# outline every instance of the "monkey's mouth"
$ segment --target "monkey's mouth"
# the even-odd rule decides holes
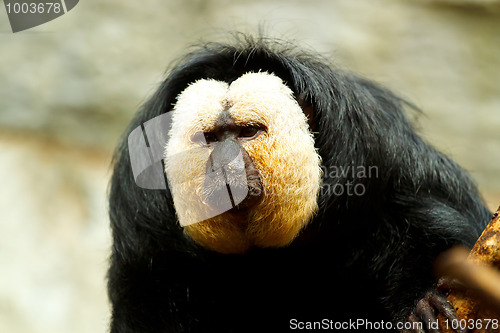
[[[248,172],[247,177],[248,195],[240,204],[235,207],[239,210],[251,208],[261,202],[263,198],[263,187],[261,179],[257,171],[255,170],[250,171],[252,172]]]
[[[259,186],[259,188],[252,187],[254,186],[249,186],[248,189],[248,194],[243,201],[233,207],[229,212],[236,213],[244,213],[255,206],[262,201],[263,196],[262,194],[262,190]]]
[[[212,211],[216,211],[219,215],[226,212],[237,213],[242,213],[253,207],[262,200],[263,189],[261,180],[257,172],[248,172],[248,176],[244,170],[242,173],[238,173],[229,174],[225,172],[216,173],[215,176],[211,175],[206,177],[203,185],[202,200],[204,204],[209,206]]]

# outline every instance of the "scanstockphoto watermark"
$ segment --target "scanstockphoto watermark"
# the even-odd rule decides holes
[[[14,33],[32,28],[48,22],[56,18],[65,14],[74,8],[78,4],[79,0],[19,0],[15,1],[11,0],[3,0],[12,31]]]
[[[331,319],[325,318],[319,321],[301,321],[295,318],[289,320],[289,329],[292,330],[317,331],[326,330],[333,331],[358,330],[362,332],[373,331],[391,331],[395,329],[399,331],[404,330],[408,330],[423,331],[423,323],[419,322],[399,322],[393,323],[389,321],[379,320],[381,321],[373,321],[366,319],[358,318],[360,319],[351,319],[344,321],[336,321]]]
[[[375,179],[379,177],[379,170],[378,166],[346,165],[340,166],[329,166],[331,167],[321,166],[324,182],[322,185],[321,190],[322,195],[349,196],[364,196],[366,193],[367,187],[366,189],[367,180],[371,179]]]
[[[500,327],[500,319],[461,319],[429,320],[424,324],[424,322],[403,322],[399,321],[394,323],[382,320],[378,321],[373,321],[361,318],[342,321],[337,321],[327,318],[317,321],[301,321],[293,317],[289,322],[289,328],[292,330],[312,330],[316,331],[321,330],[358,330],[363,332],[370,331],[386,331],[395,329],[398,331],[408,330],[413,331],[424,331],[424,326],[429,329],[438,331],[441,328],[455,331],[460,330],[464,331],[472,330],[497,331]]]

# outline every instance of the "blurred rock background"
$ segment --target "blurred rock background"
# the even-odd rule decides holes
[[[440,1],[426,0],[250,1],[209,0],[131,1],[105,0],[94,2],[82,0],[72,11],[56,20],[24,32],[12,35],[5,10],[0,8],[0,245],[0,332],[13,333],[107,332],[109,312],[105,288],[105,277],[110,244],[107,215],[106,196],[112,150],[124,128],[138,107],[155,89],[168,63],[183,53],[187,46],[200,40],[222,40],[228,30],[254,32],[261,24],[270,35],[294,40],[331,58],[339,65],[382,83],[407,98],[426,113],[417,120],[417,126],[426,139],[458,160],[475,178],[491,209],[500,203],[500,0],[470,0]]]

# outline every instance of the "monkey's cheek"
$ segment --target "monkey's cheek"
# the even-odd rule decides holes
[[[194,189],[196,188],[198,182],[196,179],[189,182],[183,182],[179,183],[169,182],[176,212],[180,225],[185,226],[197,223],[210,217],[210,212],[201,202],[199,196]]]

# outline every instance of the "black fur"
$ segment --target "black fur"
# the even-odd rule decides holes
[[[116,152],[109,204],[113,241],[108,287],[112,308],[111,333],[208,332],[281,332],[289,330],[291,318],[301,321],[319,321],[325,318],[337,321],[362,318],[374,321],[404,321],[415,304],[434,283],[431,264],[438,253],[456,244],[472,245],[491,216],[468,175],[454,162],[427,144],[414,132],[402,108],[407,104],[387,90],[371,82],[334,68],[321,58],[298,50],[288,44],[258,39],[245,38],[233,44],[205,44],[183,58],[133,120]],[[168,190],[143,190],[135,184],[132,176],[126,138],[130,131],[146,121],[171,110],[178,94],[190,83],[203,77],[231,82],[248,71],[269,71],[281,77],[301,102],[313,106],[315,138],[326,174],[319,199],[319,212],[307,228],[289,247],[276,249],[255,249],[244,255],[223,255],[205,250],[186,238],[177,222],[171,196]],[[343,166],[377,166],[377,177],[367,178],[348,173],[343,177],[330,177],[327,172]],[[365,185],[366,193],[362,196],[335,195],[331,190],[336,184],[347,186],[348,182]]]

